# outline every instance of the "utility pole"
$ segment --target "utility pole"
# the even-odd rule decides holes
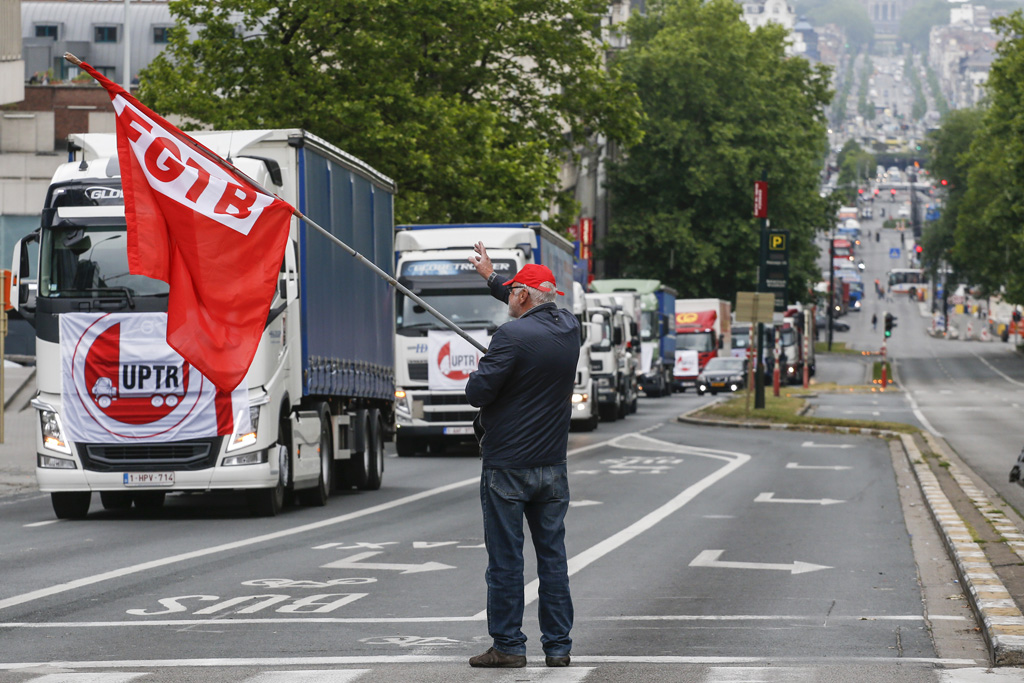
[[[758,202],[755,198],[755,215],[761,219],[761,227],[759,239],[758,293],[765,292],[763,271],[766,267],[767,259],[767,232],[768,228],[767,211],[767,172],[763,170],[761,182],[755,191],[755,197],[758,191],[763,192],[762,201]],[[765,409],[765,385],[763,356],[764,340],[764,322],[757,322],[757,328],[755,390],[755,409]]]

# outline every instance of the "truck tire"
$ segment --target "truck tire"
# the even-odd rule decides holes
[[[290,425],[285,421],[280,427],[277,451],[279,474],[276,486],[264,489],[254,489],[246,492],[247,504],[251,515],[257,517],[273,517],[280,513],[284,505],[286,483],[289,479],[291,462],[290,455],[290,448],[287,444],[290,440]]]
[[[131,507],[133,500],[132,492],[127,491],[104,491],[100,493],[101,504],[105,510],[126,510]]]
[[[91,492],[79,492],[55,492],[51,493],[51,502],[55,515],[60,519],[67,519],[78,520],[83,519],[87,516],[92,496]]]
[[[318,410],[321,428],[319,442],[319,448],[320,470],[317,483],[313,488],[301,491],[299,495],[302,503],[307,506],[322,507],[326,505],[329,497],[333,490],[334,482],[333,434],[331,423],[331,414],[327,404],[321,404]]]
[[[384,464],[384,432],[379,410],[370,408],[366,415],[365,437],[363,441],[363,446],[354,463],[358,488],[362,490],[377,490],[381,487]]]
[[[153,510],[160,509],[164,504],[166,495],[166,491],[141,491],[131,494],[136,508],[142,510]]]
[[[609,422],[613,422],[618,419],[619,409],[619,403],[614,404],[603,404],[598,407],[601,422],[602,421]]]
[[[595,411],[583,424],[583,430],[588,432],[596,429],[598,425],[599,421],[599,415]]]

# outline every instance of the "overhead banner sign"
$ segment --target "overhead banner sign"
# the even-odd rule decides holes
[[[230,393],[222,392],[166,343],[167,314],[163,313],[68,313],[60,316],[60,343],[62,370],[63,425],[70,440],[85,443],[162,442],[230,435],[250,430],[247,390],[243,383]]]
[[[428,335],[428,390],[433,391],[464,391],[470,374],[475,371],[482,356],[481,352],[456,333],[448,330],[429,330]],[[467,330],[468,334],[486,347],[489,341],[486,330]]]

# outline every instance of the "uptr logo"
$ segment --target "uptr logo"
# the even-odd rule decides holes
[[[676,314],[676,321],[677,325],[694,324],[698,319],[698,314],[693,312],[689,313],[682,313]]]
[[[451,343],[447,342],[440,349],[437,360],[438,367],[444,376],[452,380],[467,380],[470,374],[477,369],[478,356],[475,352],[458,354],[452,354]]]

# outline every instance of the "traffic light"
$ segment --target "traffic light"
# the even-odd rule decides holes
[[[892,196],[895,196],[897,191],[896,190],[895,188],[891,188],[890,192]],[[943,184],[945,184],[945,181],[943,181]]]
[[[946,186],[948,185],[948,181],[945,179],[941,179],[940,183],[941,183],[942,186]]]
[[[916,253],[920,255],[923,251],[923,248],[921,244],[916,244],[915,249]]]
[[[884,334],[886,338],[891,337],[893,328],[896,327],[895,320],[897,318],[890,313],[886,312],[884,316]]]

